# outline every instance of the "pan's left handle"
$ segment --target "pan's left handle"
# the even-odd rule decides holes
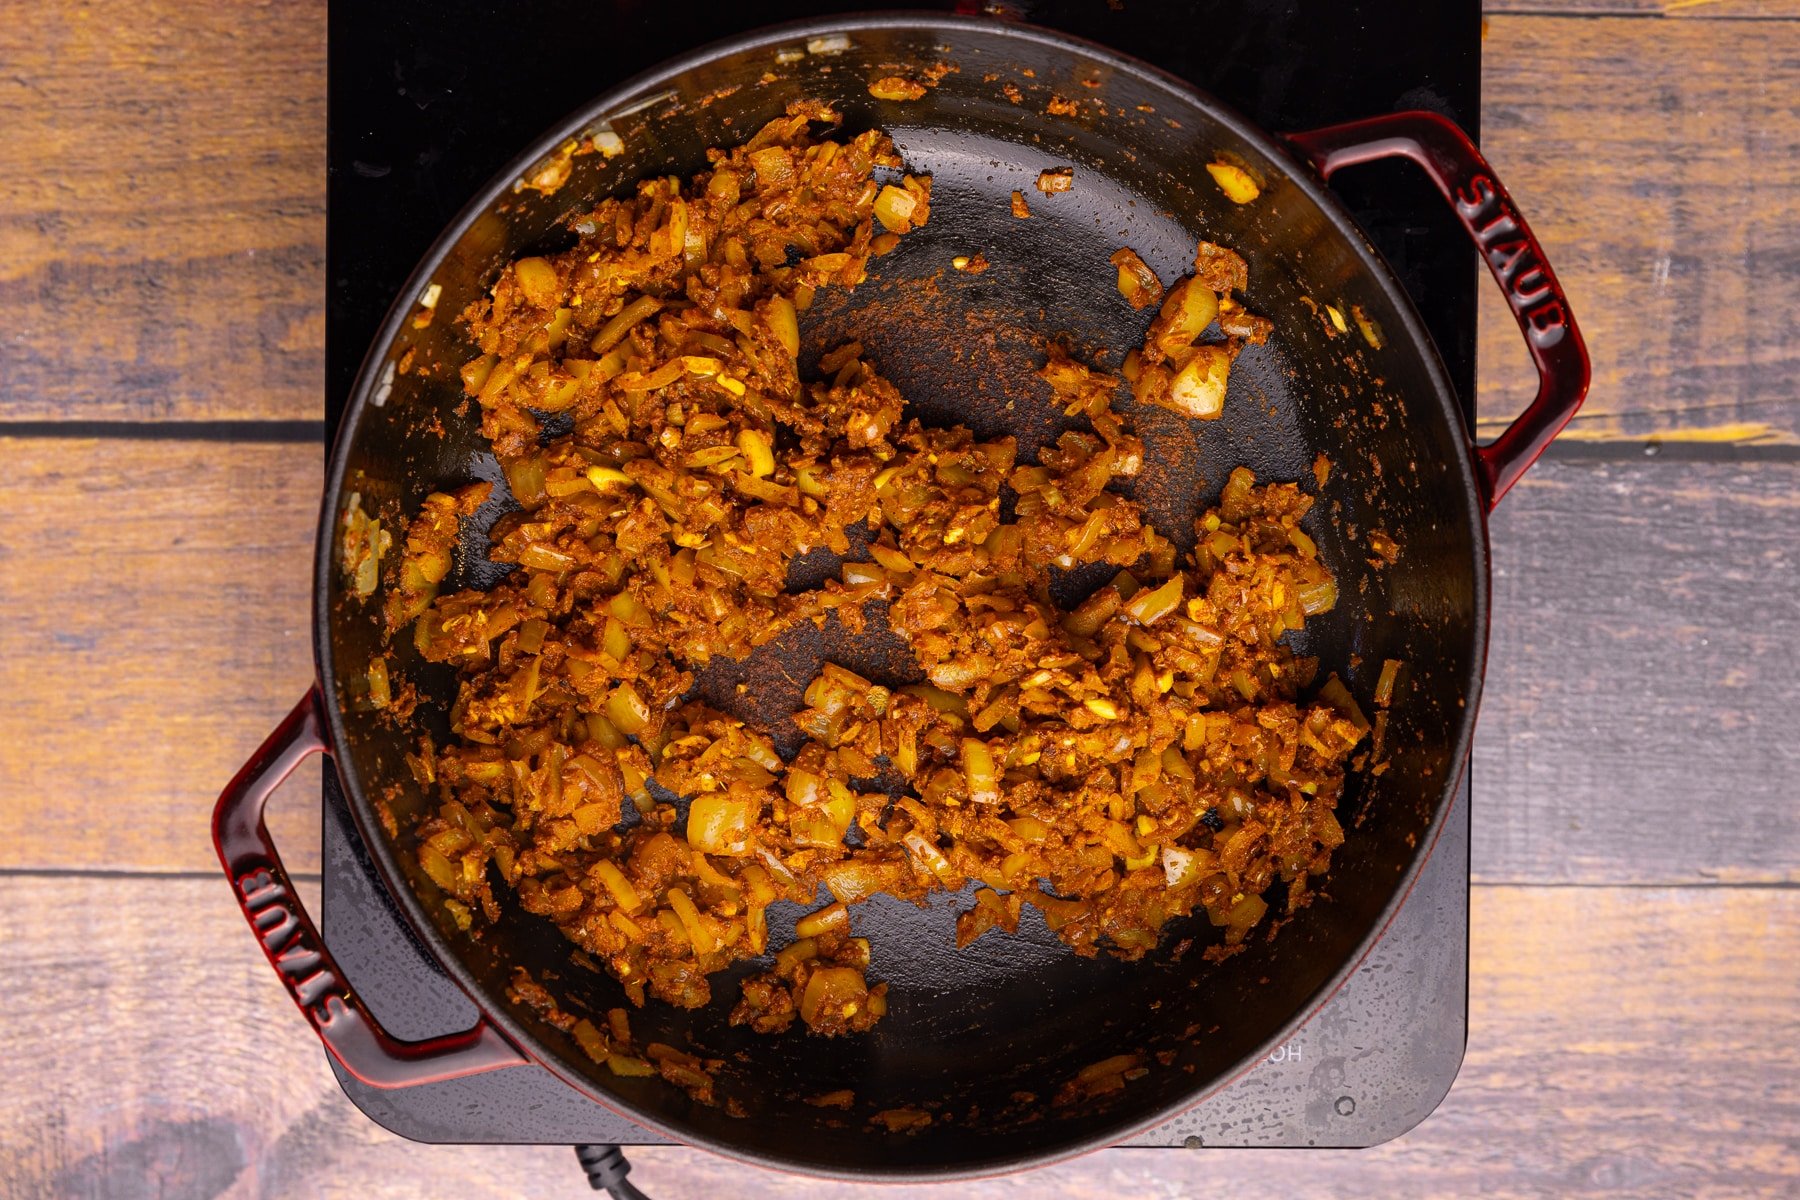
[[[303,698],[226,787],[213,813],[214,844],[242,911],[271,965],[329,1052],[358,1080],[377,1088],[400,1088],[526,1064],[530,1061],[484,1017],[465,1032],[419,1041],[403,1041],[388,1034],[348,986],[293,887],[264,821],[266,805],[274,790],[309,754],[331,752],[320,692],[316,687]]]
[[[1446,199],[1499,284],[1525,338],[1539,373],[1539,390],[1530,405],[1492,443],[1474,448],[1490,510],[1580,409],[1591,379],[1589,358],[1566,297],[1535,236],[1480,151],[1459,127],[1435,113],[1411,111],[1380,116],[1286,137],[1326,179],[1343,167],[1386,158],[1405,157],[1422,167]]]

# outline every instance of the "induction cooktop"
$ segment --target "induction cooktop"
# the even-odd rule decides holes
[[[520,148],[570,110],[636,73],[696,45],[695,23],[638,0],[599,5],[591,0],[385,0],[382,4],[330,3],[328,184],[327,433],[334,436],[363,354],[400,286],[441,226]],[[1466,776],[1412,892],[1385,936],[1344,986],[1291,1040],[1205,1102],[1128,1144],[1149,1147],[1366,1147],[1394,1138],[1425,1118],[1445,1095],[1461,1064],[1466,1033],[1469,795]],[[1060,2],[921,6],[921,11],[981,12],[1064,30],[1140,57],[1217,95],[1269,130],[1300,130],[1405,108],[1438,111],[1474,134],[1479,128],[1480,13],[1478,0],[1330,0],[1206,0],[1185,4],[1127,0],[1064,0]],[[349,981],[391,1034],[413,1040],[468,1028],[476,1009],[415,942],[382,885],[330,772],[324,789],[322,933]],[[373,1120],[406,1137],[426,1142],[648,1144],[667,1140],[588,1100],[541,1067],[520,1068],[389,1091],[362,1084],[332,1061],[347,1096]],[[1411,294],[1473,419],[1477,271],[1470,246],[1427,181],[1397,164],[1374,164],[1333,184]],[[709,14],[706,38],[862,6],[776,1]]]

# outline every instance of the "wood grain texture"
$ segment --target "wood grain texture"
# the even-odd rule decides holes
[[[0,35],[0,307],[8,316],[8,333],[0,342],[0,419],[317,418],[322,401],[325,5],[305,0],[265,0],[255,5],[191,5],[175,0],[10,5]]]
[[[0,537],[0,687],[10,702],[0,707],[0,867],[216,870],[205,821],[219,789],[311,683],[309,560],[322,478],[322,447],[171,441],[0,439],[0,454],[8,464],[8,518]],[[311,800],[278,804],[273,826],[297,872],[318,870],[317,765],[304,768],[292,788]]]
[[[1478,878],[1499,881],[1800,881],[1800,809],[1791,801],[1792,781],[1800,775],[1800,740],[1791,735],[1800,690],[1800,465],[1541,461],[1492,517],[1494,612],[1484,702],[1474,755],[1474,859]]]
[[[1486,14],[1507,14],[1662,17],[1685,19],[1800,19],[1800,5],[1793,0],[1484,0],[1483,9]]]
[[[0,128],[0,295],[16,335],[0,341],[0,419],[316,418],[322,377],[324,58],[322,5],[279,0],[248,10],[103,0],[91,6],[29,6],[0,29]],[[1800,216],[1800,113],[1780,100],[1800,86],[1800,22],[1677,22],[1512,15],[1496,4],[1485,47],[1486,146],[1549,244],[1597,352],[1597,385],[1576,434],[1634,437],[1693,426],[1735,437],[1794,436],[1800,422],[1784,384],[1797,352],[1793,327],[1800,282],[1785,235]],[[1486,424],[1495,428],[1529,390],[1526,363],[1496,296],[1484,295],[1482,354]],[[1651,4],[1682,15],[1800,16],[1792,0],[1730,0],[1680,7],[1680,0],[1513,0],[1539,11],[1637,11]],[[1687,329],[1687,336],[1645,338],[1643,329]]]
[[[1024,1177],[885,1193],[925,1197],[1174,1198],[1242,1192],[1272,1196],[1790,1196],[1800,1169],[1800,992],[1791,968],[1800,955],[1800,891],[1725,889],[1484,889],[1473,896],[1471,1046],[1460,1079],[1437,1114],[1402,1139],[1368,1152],[1110,1151]],[[9,1018],[0,1027],[0,1053],[13,1076],[34,1086],[0,1090],[0,1197],[309,1198],[320,1197],[574,1197],[590,1195],[567,1148],[423,1147],[401,1141],[365,1119],[339,1092],[320,1051],[251,942],[221,880],[46,879],[0,877],[0,973],[9,983]],[[636,1150],[634,1180],[659,1200],[708,1197],[844,1199],[867,1191],[734,1167],[694,1150]]]
[[[1551,18],[1495,15],[1484,43],[1483,148],[1544,241],[1594,355],[1594,387],[1571,431],[1577,436],[1634,438],[1650,435],[1795,441],[1800,438],[1800,400],[1790,383],[1800,363],[1800,257],[1792,234],[1800,216],[1800,23]],[[1536,390],[1528,358],[1496,288],[1483,280],[1480,350],[1481,425],[1495,432]]]

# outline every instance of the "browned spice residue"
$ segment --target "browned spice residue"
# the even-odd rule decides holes
[[[890,76],[873,81],[868,88],[869,94],[878,99],[892,101],[909,101],[921,98],[926,92],[925,86],[912,80],[898,76]]]

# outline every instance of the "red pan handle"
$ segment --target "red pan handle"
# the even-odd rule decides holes
[[[1493,441],[1474,450],[1490,511],[1577,412],[1587,392],[1591,373],[1588,355],[1564,293],[1534,235],[1479,150],[1455,124],[1430,112],[1410,110],[1286,136],[1327,180],[1342,167],[1386,158],[1405,157],[1422,167],[1448,201],[1502,289],[1539,371],[1539,392],[1523,413]]]
[[[304,697],[225,788],[213,813],[213,834],[216,849],[249,926],[287,990],[333,1057],[360,1081],[377,1088],[400,1088],[525,1064],[530,1061],[483,1017],[468,1031],[411,1043],[390,1036],[350,989],[306,911],[283,866],[264,819],[268,799],[280,783],[312,752],[331,754],[319,691],[315,688]]]

